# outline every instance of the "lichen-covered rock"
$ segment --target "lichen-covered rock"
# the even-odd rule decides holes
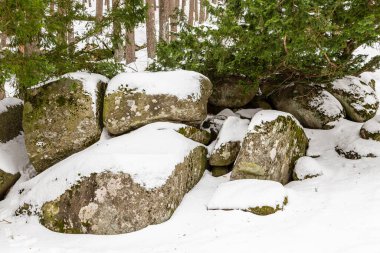
[[[293,179],[296,180],[302,180],[319,176],[323,174],[323,168],[318,162],[315,158],[305,156],[300,158],[296,161],[295,167],[293,173]]]
[[[183,126],[176,130],[176,131],[186,137],[192,140],[203,144],[206,145],[210,142],[211,138],[211,134],[208,132],[204,130],[191,126]]]
[[[5,143],[13,139],[19,135],[22,131],[22,121],[23,107],[23,103],[20,99],[14,98],[6,98],[0,101],[0,143]]]
[[[23,118],[23,126],[25,133],[26,145],[30,159],[33,165],[38,172],[43,171],[56,163],[73,154],[89,146],[98,140],[101,134],[102,98],[108,78],[97,74],[81,73],[71,73],[63,76],[60,79],[29,89],[26,96]]]
[[[31,214],[35,213],[39,215],[41,223],[46,227],[56,232],[97,234],[116,234],[132,232],[153,224],[159,224],[169,219],[182,200],[185,194],[197,183],[204,173],[207,163],[207,151],[203,145],[186,138],[177,132],[178,124],[168,123],[153,123],[127,134],[99,142],[95,145],[76,154],[62,161],[19,187],[25,190],[21,193],[20,208],[17,213],[25,212]]]
[[[297,119],[304,127],[316,129],[331,129],[334,125],[335,122],[345,117],[345,113],[343,108],[339,101],[332,95],[321,87],[311,84],[294,84],[278,90],[270,96],[272,103],[277,110],[284,111],[290,113],[297,118]]]
[[[272,214],[280,210],[283,210],[284,206],[289,202],[285,188],[280,183],[267,180],[243,179],[245,180],[239,180],[223,183],[219,185],[208,205],[208,210],[240,210],[250,212],[259,215],[267,215]]]
[[[215,145],[211,154],[209,158],[209,164],[213,166],[227,166],[233,164],[239,152],[241,144],[249,125],[249,120],[245,119],[241,119],[235,116],[230,116],[225,120],[217,138]]]
[[[228,174],[232,169],[232,167],[230,166],[212,166],[211,168],[211,172],[213,177],[218,177]]]
[[[364,139],[369,139],[377,141],[380,141],[380,115],[378,115],[364,123],[361,129],[360,130],[360,136]]]
[[[292,115],[284,112],[269,110],[264,110],[257,113],[252,119],[249,126],[241,148],[233,168],[231,179],[246,179],[248,178],[274,180],[284,184],[288,183],[292,175],[295,162],[298,158],[305,155],[308,144],[308,140],[302,127]]]
[[[245,78],[239,77],[228,77],[215,83],[212,94],[209,100],[209,103],[215,106],[221,107],[234,108],[238,108],[243,106],[249,103],[258,91],[258,85],[255,85],[250,81]]]
[[[143,73],[127,73],[119,74],[110,81],[106,93],[104,111],[104,124],[109,132],[114,135],[119,135],[150,123],[160,121],[166,121],[181,122],[189,124],[197,124],[203,121],[207,115],[207,102],[212,90],[212,85],[208,78],[198,73],[190,71],[169,71],[167,72]]]
[[[379,102],[375,92],[368,84],[363,82],[359,77],[348,76],[341,79],[339,79],[326,86],[330,93],[336,97],[340,102],[343,106],[346,112],[348,118],[354,121],[359,122],[364,122],[374,117],[379,106]]]

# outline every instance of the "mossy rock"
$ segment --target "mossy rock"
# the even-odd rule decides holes
[[[185,157],[182,163],[176,165],[171,175],[163,185],[152,189],[148,189],[133,181],[131,175],[124,173],[114,173],[110,172],[94,173],[86,177],[82,177],[80,181],[54,200],[44,203],[40,213],[40,223],[54,232],[93,234],[118,234],[131,232],[139,230],[149,225],[159,224],[169,219],[180,203],[185,195],[201,179],[207,164],[207,150],[202,146],[197,146]]]
[[[286,197],[285,197],[282,205],[276,205],[276,207],[268,206],[264,206],[252,207],[245,210],[244,211],[250,212],[255,214],[258,215],[264,216],[269,215],[281,210],[282,211],[284,207],[285,206],[286,206],[288,202],[288,198]]]
[[[192,126],[186,126],[178,129],[177,132],[188,138],[192,140],[203,144],[206,145],[210,142],[211,138],[211,133],[208,132],[204,130],[202,130]]]
[[[380,141],[380,115],[378,115],[376,116],[365,123],[363,125],[361,129],[360,130],[360,136],[364,139],[368,139],[376,141]]]
[[[257,113],[252,119],[249,130],[244,139],[239,153],[233,168],[231,179],[261,179],[277,181],[283,184],[288,183],[291,179],[295,163],[298,158],[305,155],[308,145],[308,140],[303,129],[292,115],[276,111],[268,110],[264,110]],[[261,123],[262,124],[252,125],[252,121]],[[268,118],[274,118],[269,121]]]
[[[231,76],[225,78],[221,80],[216,81],[213,90],[212,94],[209,100],[209,103],[214,106],[226,108],[238,108],[248,104],[257,93],[259,88],[257,84],[246,78],[235,76]]]
[[[284,87],[272,93],[270,98],[276,110],[284,111],[289,113],[296,117],[299,122],[305,127],[315,129],[331,129],[338,120],[345,118],[345,112],[342,106],[338,100],[328,92],[321,87],[314,84],[306,84],[300,83]]]
[[[13,139],[19,135],[22,131],[22,124],[23,106],[23,102],[16,98],[6,98],[0,101],[0,143],[5,143]]]
[[[341,103],[345,110],[348,118],[356,122],[364,122],[374,117],[375,116],[379,106],[379,102],[375,92],[368,83],[364,83],[363,80],[357,77],[349,76],[337,80],[327,85],[326,87],[330,93],[336,97]]]
[[[240,150],[240,142],[238,141],[232,141],[225,143],[221,144],[221,146],[216,149],[213,150],[210,156],[209,160],[209,164],[212,166],[227,166],[233,164]]]
[[[20,173],[13,174],[9,173],[6,172],[0,169],[0,200],[2,200],[5,196],[8,191],[16,182],[20,177]]]
[[[32,88],[27,91],[23,115],[23,124],[26,146],[30,160],[37,172],[41,172],[69,156],[84,149],[99,140],[102,129],[102,114],[103,102],[102,98],[104,93],[106,83],[99,81],[91,87],[97,95],[96,101],[93,101],[92,95],[87,93],[84,87],[84,81],[68,77],[64,77],[56,81],[51,82],[39,87]]]
[[[171,94],[157,92],[153,95],[143,89],[131,88],[128,85],[128,74],[121,74],[126,76],[126,81],[121,83],[112,80],[120,80],[118,76],[111,80],[109,87],[118,86],[115,90],[108,89],[105,97],[104,108],[104,124],[108,131],[113,135],[119,135],[125,133],[153,122],[166,121],[184,123],[195,126],[200,124],[207,117],[207,102],[212,90],[212,84],[208,78],[200,74],[195,82],[199,86],[200,96],[196,98],[189,96],[185,99]],[[151,87],[158,86],[152,81]],[[173,73],[173,79],[175,80],[177,74]],[[156,73],[146,73],[153,76]],[[178,86],[181,83],[179,79]],[[168,71],[167,75],[171,75]]]
[[[229,173],[230,171],[231,173],[232,167],[230,166],[212,166],[211,168],[212,176],[214,177],[218,177],[223,176]]]

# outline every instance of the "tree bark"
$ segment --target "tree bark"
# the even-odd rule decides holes
[[[146,30],[147,44],[147,48],[148,58],[154,59],[156,52],[156,42],[155,21],[155,17],[154,0],[146,0],[147,5],[148,9],[147,13]]]
[[[200,14],[199,21],[200,23],[204,23],[205,21],[206,15],[205,11],[206,11],[204,4],[204,1],[206,0],[200,0]]]
[[[99,22],[102,20],[103,16],[103,0],[96,0],[96,21]]]
[[[124,54],[123,46],[123,42],[121,34],[121,24],[119,21],[115,20],[113,22],[113,42],[114,58],[116,62],[119,62],[123,60]],[[112,3],[112,10],[114,10],[118,8],[120,4],[120,0],[113,0]]]
[[[178,12],[179,4],[179,0],[171,0],[171,8],[170,24],[171,28],[170,39],[171,41],[176,39],[176,35],[172,33],[177,33],[178,19],[177,10]]]
[[[126,62],[127,64],[135,61],[136,60],[135,53],[135,33],[133,29],[132,31],[131,31],[127,33],[126,44],[125,56]]]
[[[106,6],[107,12],[110,8],[110,0],[106,0]]]
[[[0,49],[1,49],[7,46],[7,35],[5,33],[1,33],[0,36]]]
[[[194,23],[194,14],[195,0],[188,0],[190,1],[189,8],[188,20],[188,24],[192,26]]]
[[[194,15],[195,13],[194,18],[195,22],[198,22],[199,20],[199,9],[198,0],[194,0]]]
[[[184,13],[185,13],[186,1],[187,0],[182,0],[181,3],[181,8],[183,12]]]
[[[171,0],[159,0],[159,39],[164,41],[168,41],[169,39],[169,9],[169,1]]]

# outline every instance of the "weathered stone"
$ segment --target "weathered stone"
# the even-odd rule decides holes
[[[209,160],[209,164],[213,166],[226,166],[232,164],[235,160],[240,150],[240,142],[238,141],[233,141],[235,142],[230,142],[224,143],[217,149],[213,150],[212,154],[210,156]]]
[[[77,73],[64,75],[61,79],[43,85],[39,87],[28,89],[26,97],[23,117],[23,126],[25,133],[25,139],[29,157],[31,162],[37,171],[41,172],[58,162],[75,153],[89,146],[98,140],[101,134],[102,97],[105,89],[107,78],[97,74]]]
[[[232,169],[232,167],[230,166],[212,166],[211,168],[212,176],[217,177],[218,177],[228,174]]]
[[[169,121],[186,123],[191,125],[200,123],[207,117],[207,102],[212,90],[212,85],[208,78],[195,72],[189,71],[171,71],[167,72],[145,73],[124,73],[117,76],[110,81],[105,99],[104,114],[104,124],[109,132],[114,135],[119,135],[150,123],[160,121]],[[176,91],[183,85],[183,91],[179,96]],[[187,86],[192,86],[194,89],[187,89]]]
[[[333,128],[335,122],[345,117],[345,113],[343,108],[339,101],[336,98],[319,86],[311,84],[296,84],[287,86],[272,93],[270,98],[274,106],[277,110],[284,111],[290,113],[297,118],[297,119],[304,127],[316,129],[329,129]]]
[[[5,143],[13,139],[19,135],[22,131],[22,122],[23,106],[23,102],[16,98],[6,98],[0,101],[0,143]]]
[[[209,100],[209,103],[215,106],[221,107],[234,108],[238,108],[243,106],[249,103],[258,91],[258,86],[251,81],[245,78],[241,77],[233,76],[235,77],[228,77],[221,80],[215,83],[212,94]]]
[[[377,141],[380,141],[380,115],[378,115],[364,123],[361,129],[360,130],[360,136],[364,139],[369,139]]]
[[[208,131],[202,130],[192,126],[186,126],[178,129],[177,132],[188,138],[192,140],[206,145],[210,142],[211,138],[211,134]]]
[[[246,107],[249,108],[257,108],[268,109],[272,109],[272,107],[267,98],[263,95],[256,95],[247,105]]]
[[[10,188],[14,185],[19,178],[20,177],[20,173],[14,174],[8,173],[0,169],[0,200],[2,200],[5,195]]]
[[[186,157],[182,163],[178,164],[165,184],[160,187],[149,190],[134,182],[129,174],[105,172],[97,174],[95,173],[83,178],[76,185],[65,191],[65,193],[53,201],[47,202],[42,206],[41,223],[46,227],[56,232],[73,233],[102,234],[116,234],[132,232],[143,228],[149,225],[161,223],[169,219],[180,203],[185,194],[197,183],[203,174],[206,167],[206,156],[207,152],[204,147],[198,146]]]
[[[231,179],[264,179],[277,181],[283,184],[288,183],[292,175],[295,162],[298,158],[305,155],[308,144],[308,140],[303,129],[291,114],[269,110],[264,110],[259,112],[253,117],[248,129],[248,132],[244,139],[243,143],[237,158],[231,175]]]
[[[337,80],[326,86],[329,92],[337,98],[340,102],[346,111],[347,117],[354,121],[359,122],[364,122],[374,117],[379,106],[379,102],[375,92],[368,83],[364,83],[362,79],[355,77],[351,76],[347,76],[347,77]]]

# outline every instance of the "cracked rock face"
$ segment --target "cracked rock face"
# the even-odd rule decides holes
[[[308,140],[301,126],[290,116],[280,116],[273,120],[263,122],[262,124],[258,125],[253,129],[249,130],[243,141],[242,146],[239,153],[233,168],[231,179],[263,179],[276,181],[285,184],[290,181],[295,163],[298,158],[305,155],[308,144]]]
[[[73,154],[89,146],[98,140],[101,134],[101,125],[102,99],[97,99],[93,102],[93,97],[85,91],[81,80],[62,78],[62,79],[28,90],[25,102],[23,117],[23,125],[27,150],[30,160],[37,172],[41,172],[60,161]],[[101,98],[105,88],[105,83],[99,81],[93,88],[97,94],[97,97]]]
[[[196,98],[189,96],[185,98],[178,97],[172,94],[160,93],[151,94],[143,89],[132,88],[128,86],[128,74],[126,74],[126,83],[122,83],[117,89],[111,92],[107,92],[105,99],[104,114],[104,125],[111,134],[115,135],[119,135],[153,122],[163,121],[180,122],[192,125],[201,123],[207,117],[207,102],[212,90],[212,85],[208,78],[200,74],[197,80],[193,81],[199,84],[200,96]],[[157,87],[162,85],[162,81],[156,85],[152,79],[151,87]],[[178,85],[181,85],[181,81],[178,79]],[[176,76],[174,74],[173,78],[175,83]],[[150,77],[156,73],[149,73]],[[168,71],[167,75],[171,75]]]
[[[126,173],[114,173],[108,172],[94,173],[87,177],[83,177],[80,181],[55,200],[47,202],[42,206],[41,211],[40,220],[43,225],[49,229],[57,232],[72,233],[103,234],[116,234],[132,232],[139,230],[149,225],[161,223],[169,219],[182,200],[185,194],[199,181],[205,170],[207,161],[206,157],[207,153],[206,149],[202,146],[198,146],[192,150],[182,163],[176,165],[171,175],[165,183],[159,187],[151,189],[147,189],[133,181],[130,175]]]

